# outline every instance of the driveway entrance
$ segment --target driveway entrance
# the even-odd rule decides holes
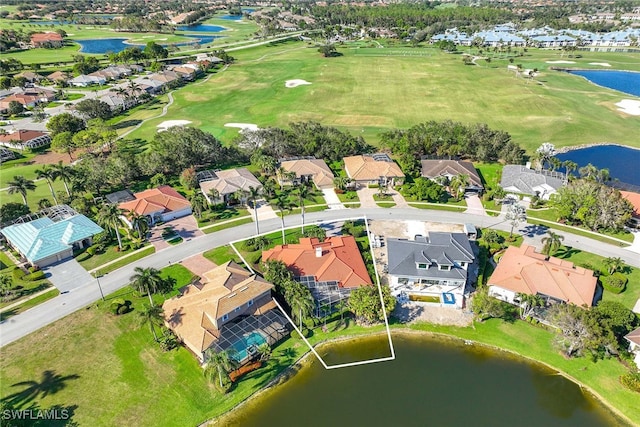
[[[43,270],[45,273],[47,278],[61,293],[70,291],[85,286],[89,286],[93,284],[97,287],[96,279],[92,276],[74,259],[69,259],[44,268]]]

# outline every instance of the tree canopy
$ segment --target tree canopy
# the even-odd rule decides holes
[[[87,119],[94,119],[99,118],[105,120],[111,117],[112,113],[111,109],[108,104],[103,101],[96,99],[85,99],[75,104],[75,110],[85,117]]]
[[[348,302],[348,307],[354,314],[359,321],[368,324],[380,322],[384,321],[384,314],[377,286],[362,286],[351,292]],[[396,299],[391,295],[390,288],[386,285],[381,288],[387,316],[392,312],[396,304]]]

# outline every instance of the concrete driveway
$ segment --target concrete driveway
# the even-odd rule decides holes
[[[61,293],[70,291],[85,286],[90,286],[93,282],[97,288],[96,279],[92,276],[74,259],[70,259],[47,267],[43,269],[48,279]]]
[[[356,191],[360,202],[360,208],[376,208],[378,207],[374,199],[373,200],[373,195],[378,193],[378,189],[374,188],[363,187],[359,187]]]
[[[470,193],[465,195],[465,201],[468,208],[465,212],[466,213],[477,215],[488,216],[484,208],[480,199],[479,195],[474,193],[472,194]]]
[[[323,195],[327,204],[329,209],[345,209],[345,207],[340,200],[332,187],[328,189],[322,189]]]

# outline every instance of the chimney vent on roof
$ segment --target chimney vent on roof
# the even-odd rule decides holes
[[[317,258],[318,258],[322,257],[322,253],[323,253],[322,247],[316,247],[315,250],[315,254]]]

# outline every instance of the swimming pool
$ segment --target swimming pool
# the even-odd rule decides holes
[[[252,347],[257,347],[267,342],[265,338],[260,332],[254,331],[235,342],[232,346],[233,352],[233,358],[239,362],[247,358],[248,353],[248,349]]]

